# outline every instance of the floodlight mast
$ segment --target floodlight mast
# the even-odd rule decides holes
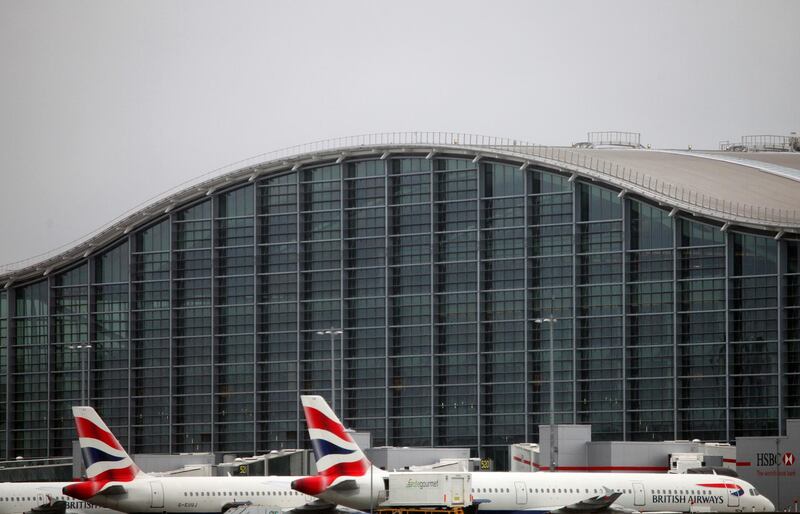
[[[335,374],[335,336],[344,334],[342,330],[331,327],[332,328],[315,332],[320,335],[330,335],[331,375],[331,408],[335,414],[336,410]],[[343,397],[344,372],[343,357],[343,338],[340,338],[341,343],[340,350],[340,382],[342,389],[341,397],[342,409],[344,404]],[[342,411],[340,419],[344,423],[344,412]]]
[[[80,343],[67,346],[70,349],[78,350],[80,373],[80,394],[81,404],[85,406],[89,404],[89,374],[90,372],[89,367],[90,363],[89,352],[92,347],[91,343]],[[86,369],[85,373],[86,377],[86,385],[84,385],[84,359],[83,350],[86,349]],[[84,396],[84,389],[86,390],[86,394]]]
[[[557,466],[557,449],[555,433],[554,404],[554,354],[553,331],[553,326],[558,320],[554,317],[547,318],[537,318],[532,321],[539,324],[549,323],[549,340],[550,344],[549,359],[549,376],[550,382],[549,386],[550,392],[550,446],[549,450],[550,456],[550,465],[549,470],[555,473]]]

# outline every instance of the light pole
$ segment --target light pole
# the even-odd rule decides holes
[[[343,330],[332,328],[322,331],[317,331],[317,334],[322,335],[330,335],[331,371],[331,391],[332,397],[331,406],[334,413],[336,412],[335,375],[335,345],[334,340],[336,335],[343,335]],[[341,364],[340,368],[342,392],[343,397],[343,340],[340,351]],[[340,419],[344,422],[343,411]],[[342,404],[343,406],[343,398],[341,398]]]
[[[92,347],[92,345],[88,343],[80,343],[67,346],[70,349],[79,350],[80,376],[81,387],[80,391],[81,397],[81,405],[88,405],[88,378],[89,352]],[[83,361],[84,361],[82,349],[86,350],[87,369],[86,372],[87,378],[86,397],[84,397],[84,368]]]
[[[537,318],[532,321],[539,324],[549,323],[549,339],[550,343],[549,360],[550,382],[549,386],[550,392],[550,471],[555,473],[557,465],[557,449],[555,433],[554,406],[554,354],[553,331],[553,325],[557,322],[556,318],[551,316],[550,318]]]

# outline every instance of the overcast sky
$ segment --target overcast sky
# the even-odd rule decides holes
[[[588,130],[623,130],[641,132],[643,142],[658,147],[717,148],[718,142],[750,134],[784,134],[800,130],[800,1],[469,2],[465,1],[264,2],[230,1],[0,1],[0,264],[25,259],[83,236],[154,195],[215,168],[265,151],[336,136],[399,130],[446,130],[511,137],[542,144],[567,144],[584,139]]]

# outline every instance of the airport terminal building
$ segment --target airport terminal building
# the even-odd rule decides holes
[[[352,428],[372,432],[373,445],[470,447],[474,456],[495,458],[502,470],[510,443],[538,440],[538,425],[549,421],[551,386],[555,391],[556,422],[592,424],[593,440],[733,439],[738,436],[779,435],[787,419],[800,417],[800,153],[683,152],[642,149],[541,147],[510,140],[441,133],[393,133],[315,143],[254,158],[159,199],[56,256],[0,274],[0,459],[72,455],[72,406],[89,400],[133,453],[216,451],[246,454],[307,445],[299,393],[324,394]],[[550,373],[550,327],[553,326],[554,370]]]

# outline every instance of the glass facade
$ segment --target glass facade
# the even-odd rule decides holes
[[[319,164],[234,184],[159,217],[64,271],[0,291],[0,454],[7,458],[69,455],[73,433],[70,407],[89,399],[133,453],[220,451],[246,454],[307,445],[298,394],[326,395],[351,428],[372,431],[374,445],[469,447],[505,468],[509,443],[538,440],[538,425],[549,422],[550,388],[554,387],[556,422],[592,424],[595,440],[732,439],[737,436],[777,434],[786,418],[800,416],[800,243],[763,233],[744,233],[677,214],[609,187],[533,166],[435,155],[431,160],[418,155]],[[553,316],[554,369],[550,370],[550,326],[534,320]]]

